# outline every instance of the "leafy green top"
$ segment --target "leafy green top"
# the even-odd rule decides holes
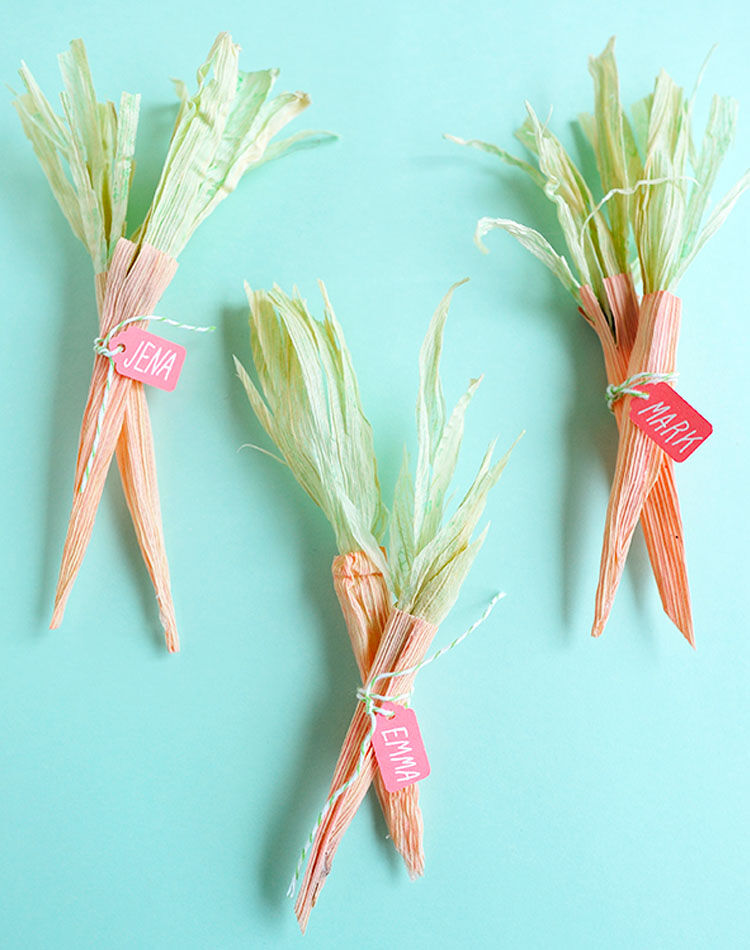
[[[381,549],[387,512],[382,503],[371,430],[361,406],[357,381],[343,334],[321,284],[327,314],[322,322],[313,317],[297,292],[290,298],[276,287],[271,291],[249,291],[252,353],[260,389],[235,358],[236,368],[256,415],[301,486],[319,506],[333,526],[340,553],[363,549],[383,573],[397,607],[437,624],[449,612],[488,529],[472,542],[472,534],[483,512],[490,488],[497,482],[509,455],[492,465],[491,445],[471,486],[453,514],[446,518],[447,492],[452,481],[462,439],[465,411],[480,381],[474,379],[447,420],[439,370],[443,331],[453,289],[449,291],[435,312],[420,353],[420,379],[417,412],[418,458],[415,478],[411,476],[406,453],[397,483],[390,521],[388,558]]]
[[[272,137],[310,103],[305,93],[288,93],[269,99],[277,70],[244,73],[238,69],[239,49],[227,33],[220,33],[198,72],[196,92],[190,97],[183,82],[175,83],[181,102],[166,159],[150,209],[133,237],[176,258],[198,226],[236,186],[245,171],[277,156],[311,136],[317,141],[330,136],[307,131],[270,145]],[[73,231],[89,251],[97,274],[106,270],[117,240],[125,235],[127,204],[132,177],[140,96],[122,93],[119,112],[111,102],[101,103],[97,100],[83,42],[79,38],[59,58],[64,87],[61,96],[63,115],[58,117],[24,63],[19,72],[26,90],[13,101],[54,194]]]
[[[536,159],[538,168],[486,142],[446,138],[481,149],[526,172],[554,203],[571,262],[556,252],[548,240],[537,231],[505,218],[483,218],[477,226],[476,241],[484,251],[481,239],[492,228],[503,228],[547,265],[580,304],[579,285],[590,285],[612,324],[603,278],[633,271],[641,280],[643,292],[674,288],[697,253],[721,225],[742,193],[750,186],[750,170],[718,204],[701,227],[717,172],[735,134],[737,103],[729,97],[714,96],[701,149],[693,144],[691,125],[694,96],[688,97],[663,70],[657,77],[653,93],[633,106],[630,119],[621,105],[613,37],[601,55],[588,60],[594,83],[594,113],[581,115],[578,120],[597,157],[598,180],[587,182],[560,142],[538,118],[527,102],[528,119],[515,135]],[[604,195],[598,202],[595,193]]]

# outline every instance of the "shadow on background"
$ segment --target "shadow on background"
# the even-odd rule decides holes
[[[55,217],[52,227],[61,234],[58,244],[64,263],[61,270],[56,268],[55,273],[62,276],[62,285],[59,289],[60,306],[54,338],[54,349],[58,356],[50,373],[49,382],[53,397],[48,416],[47,443],[48,449],[44,507],[44,536],[40,545],[41,556],[38,611],[46,626],[51,619],[56,584],[73,493],[77,445],[93,360],[92,342],[97,333],[97,314],[93,270],[88,255],[75,246],[77,242],[58,210],[51,195],[44,194],[50,205],[50,217]]]

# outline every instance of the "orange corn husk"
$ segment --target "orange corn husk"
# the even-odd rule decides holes
[[[338,845],[364,797],[377,769],[371,744],[367,747],[359,775],[326,812],[314,838],[301,887],[295,905],[295,911],[301,930],[305,931],[310,915],[329,872]],[[390,612],[370,672],[370,678],[379,674],[412,667],[422,661],[437,631],[436,626],[396,608]],[[361,747],[371,725],[363,703],[358,703],[338,759],[329,794],[332,794],[355,774]],[[410,691],[416,673],[409,673],[383,682],[383,695],[396,696]],[[394,793],[384,793],[399,799],[408,790],[404,789]]]
[[[664,610],[693,647],[695,643],[682,523],[672,461],[665,453],[660,453],[662,457],[661,469],[652,490],[645,500],[640,518],[647,549]],[[605,289],[615,323],[614,335],[591,288],[587,286],[581,287],[582,313],[596,332],[602,346],[608,383],[619,384],[629,376],[628,367],[637,333],[639,305],[632,279],[627,273],[604,279]],[[614,403],[613,409],[618,428],[622,429],[624,402],[621,398]]]
[[[132,519],[140,549],[155,591],[159,613],[167,647],[170,652],[179,652],[179,643],[160,507],[153,440],[147,401],[142,383],[129,387],[122,429],[117,443],[116,456],[127,505]]]
[[[155,587],[168,648],[177,651],[178,644],[159,509],[151,432],[142,384],[114,373],[99,441],[84,491],[80,490],[84,473],[90,458],[108,370],[108,360],[96,356],[79,439],[73,502],[58,579],[51,628],[58,627],[88,544],[112,456],[117,450],[127,502],[133,518],[139,543]],[[173,258],[147,245],[138,246],[124,238],[117,242],[106,277],[97,277],[97,297],[100,304],[100,330],[103,335],[123,320],[152,312],[176,271],[177,263]]]
[[[335,557],[332,569],[335,589],[344,617],[363,684],[367,683],[376,672],[373,665],[391,607],[388,589],[383,575],[364,552],[353,552]],[[374,783],[383,814],[393,843],[403,859],[411,879],[424,874],[423,823],[419,802],[418,786],[414,784],[406,787],[397,794],[386,791],[380,772],[375,769]]]
[[[615,473],[607,511],[592,636],[598,636],[602,633],[612,606],[634,530],[645,504],[664,469],[664,451],[629,420],[629,409],[633,396],[624,396],[620,413],[620,439]],[[681,301],[666,290],[644,295],[640,307],[637,332],[627,370],[627,377],[643,372],[662,374],[674,372],[681,311]],[[663,489],[654,499],[658,505],[665,505],[665,493]]]

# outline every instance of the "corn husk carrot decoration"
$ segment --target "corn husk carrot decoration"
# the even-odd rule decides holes
[[[190,96],[184,83],[176,82],[180,105],[164,166],[150,208],[131,240],[125,239],[127,206],[133,169],[140,96],[123,93],[119,107],[97,101],[83,42],[76,39],[59,58],[64,87],[61,97],[63,116],[57,116],[24,63],[19,73],[27,91],[13,102],[52,190],[73,231],[89,250],[94,268],[100,332],[80,436],[72,508],[60,569],[51,628],[59,626],[86,549],[112,456],[116,454],[126,498],[142,554],[153,583],[168,649],[176,652],[179,643],[161,520],[152,435],[143,385],[112,371],[108,341],[123,324],[144,325],[136,318],[150,316],[177,269],[177,257],[196,228],[235,187],[244,172],[280,154],[313,133],[305,132],[270,145],[272,137],[310,103],[304,92],[269,97],[277,71],[243,72],[238,69],[239,49],[226,32],[219,35],[198,71],[196,91]]]
[[[290,299],[279,290],[250,293],[253,357],[260,385],[258,390],[238,361],[237,369],[255,412],[295,476],[335,527],[340,554],[334,562],[334,581],[362,676],[363,688],[334,772],[329,797],[300,861],[291,892],[295,890],[308,849],[309,859],[294,909],[304,931],[338,845],[373,780],[391,835],[412,876],[423,869],[422,824],[415,784],[388,792],[375,765],[368,732],[376,683],[379,697],[404,697],[439,627],[452,605],[487,532],[471,540],[490,490],[501,474],[508,456],[493,464],[491,445],[472,485],[452,516],[445,518],[446,495],[453,476],[462,437],[465,411],[480,381],[474,380],[447,420],[438,370],[442,336],[453,287],[435,313],[421,351],[419,396],[417,412],[419,444],[416,479],[411,476],[406,455],[398,480],[389,524],[387,556],[382,547],[384,518],[370,428],[362,412],[357,386],[343,336],[328,302],[325,322],[317,322],[298,295]]]
[[[607,515],[592,635],[601,635],[609,615],[636,524],[640,521],[663,608],[691,645],[695,645],[682,525],[672,460],[628,419],[637,383],[674,380],[681,302],[671,293],[692,259],[723,222],[742,192],[750,186],[750,172],[719,202],[701,227],[717,171],[734,137],[737,107],[733,99],[714,95],[702,147],[693,144],[691,125],[693,103],[663,70],[658,76],[652,93],[633,107],[630,118],[621,106],[613,37],[601,55],[588,60],[595,92],[593,114],[579,116],[580,125],[595,154],[599,181],[588,183],[557,139],[527,103],[528,118],[516,136],[537,160],[535,166],[485,142],[448,138],[493,154],[506,163],[524,170],[554,204],[571,260],[559,254],[541,233],[506,218],[484,218],[479,222],[475,239],[483,251],[482,237],[495,227],[507,231],[546,265],[568,289],[601,342],[608,384],[607,400],[617,422],[620,437],[616,469]]]
[[[322,285],[327,314],[322,324],[312,317],[299,297],[290,298],[277,289],[267,293],[247,290],[251,308],[252,350],[263,398],[238,360],[234,362],[255,412],[297,480],[326,515],[334,530],[339,553],[333,560],[332,571],[335,591],[340,604],[362,681],[366,682],[392,604],[384,573],[384,555],[381,549],[387,514],[381,498],[371,427],[362,410],[357,382],[343,335]],[[389,832],[412,877],[422,873],[424,862],[417,785],[408,787],[397,808],[381,781],[375,784]]]

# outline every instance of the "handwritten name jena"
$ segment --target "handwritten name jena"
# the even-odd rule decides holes
[[[155,379],[161,377],[168,383],[170,374],[175,364],[177,353],[173,348],[165,347],[156,344],[149,340],[141,340],[132,356],[123,360],[122,364],[126,369],[147,375]]]

